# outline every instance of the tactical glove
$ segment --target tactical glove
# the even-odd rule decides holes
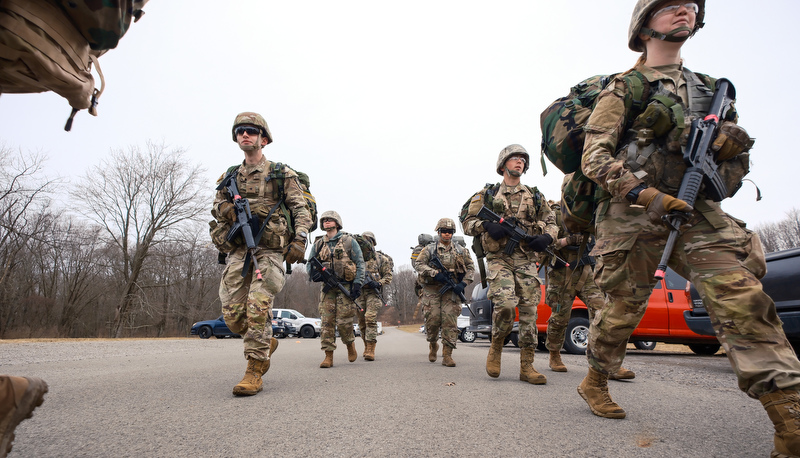
[[[219,217],[232,223],[236,223],[236,216],[233,203],[228,202],[222,202],[218,208],[218,213]]]
[[[485,221],[481,224],[490,237],[495,240],[499,240],[508,235],[509,233],[501,224]]]
[[[656,188],[649,187],[642,190],[639,194],[636,203],[645,207],[647,213],[651,221],[657,224],[662,223],[662,217],[674,210],[685,212],[691,212],[694,208],[682,200],[681,200],[657,190]]]
[[[723,121],[720,127],[718,135],[712,144],[711,149],[717,153],[716,160],[720,162],[730,159],[743,152],[749,150],[755,140],[750,138],[745,129],[730,121]]]
[[[360,283],[353,283],[350,294],[350,299],[355,300],[359,297],[361,296],[361,292],[362,286]]]
[[[291,265],[300,261],[304,259],[305,252],[306,246],[306,240],[301,237],[296,237],[292,243],[288,245],[284,251],[284,258],[287,263]]]
[[[675,123],[672,118],[671,110],[662,103],[657,101],[652,101],[647,107],[643,113],[636,118],[636,122],[643,127],[650,128],[653,132],[655,137],[660,137],[668,133],[673,127]]]
[[[366,287],[374,290],[378,290],[381,288],[381,284],[377,281],[373,280],[370,280],[366,285]]]
[[[449,275],[447,275],[441,272],[439,272],[434,276],[434,280],[438,282],[443,284],[447,283],[449,279]]]
[[[529,248],[535,251],[540,252],[545,251],[546,249],[553,241],[552,237],[548,234],[541,234],[543,235],[530,236],[525,239]]]
[[[462,294],[467,285],[466,284],[465,282],[458,282],[453,289],[453,292],[457,295],[458,295]]]

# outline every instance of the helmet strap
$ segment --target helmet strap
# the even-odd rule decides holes
[[[519,178],[522,174],[521,172],[507,168],[505,168],[506,171],[510,176]]]
[[[643,27],[640,31],[641,34],[660,40],[670,42],[682,42],[693,36],[697,29],[691,29],[685,26],[681,26],[665,34],[652,29]],[[683,32],[690,32],[684,36],[675,36],[678,34]]]

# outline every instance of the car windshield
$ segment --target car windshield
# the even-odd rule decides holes
[[[299,319],[304,319],[305,317],[305,316],[301,314],[301,313],[297,311],[293,311],[294,314],[298,316]]]

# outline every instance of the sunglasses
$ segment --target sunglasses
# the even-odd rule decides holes
[[[675,14],[681,7],[685,7],[687,10],[692,11],[695,15],[699,12],[699,8],[698,4],[693,2],[679,4],[667,6],[656,11],[653,15],[654,18],[668,13]]]
[[[453,229],[440,229],[439,232],[443,234],[454,234],[455,232],[455,230]]]
[[[237,126],[234,131],[236,135],[242,135],[246,133],[250,136],[255,136],[261,133],[261,129],[256,127],[246,126]]]
[[[513,156],[508,159],[510,160],[515,160],[520,161],[524,164],[528,162],[527,161],[524,157],[520,156]]]

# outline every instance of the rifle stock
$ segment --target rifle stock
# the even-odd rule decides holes
[[[315,256],[308,261],[311,265],[313,269],[320,273],[324,282],[323,291],[325,294],[332,288],[337,288],[349,299],[350,299],[359,311],[364,311],[355,300],[350,297],[350,291],[344,286],[336,275],[336,274],[330,271],[323,265],[319,259]]]
[[[250,268],[250,261],[252,260],[254,271],[258,280],[263,280],[262,276],[258,263],[256,255],[258,248],[258,242],[254,234],[254,228],[257,233],[259,226],[259,222],[257,216],[252,215],[248,200],[240,195],[236,181],[236,174],[229,173],[216,189],[219,190],[226,189],[232,200],[236,221],[226,237],[228,241],[233,241],[240,233],[243,237],[248,250],[247,254],[244,260],[244,265],[241,273],[242,277],[246,277]]]

